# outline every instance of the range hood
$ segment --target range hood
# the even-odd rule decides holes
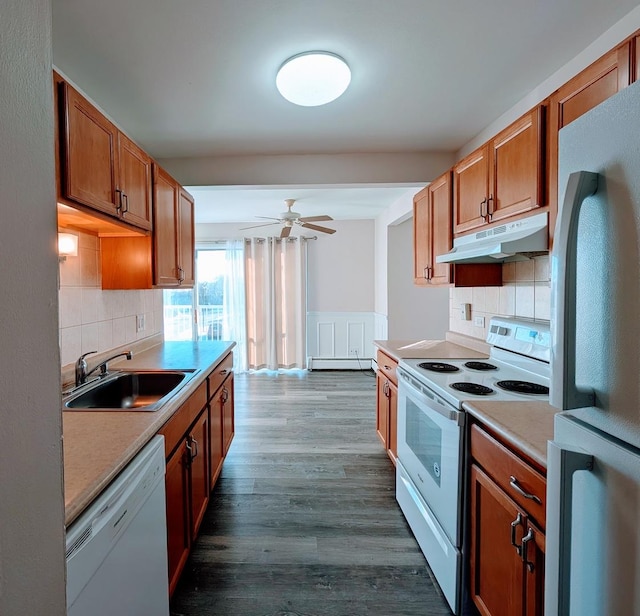
[[[544,212],[536,215],[494,227],[455,239],[452,250],[445,254],[436,256],[436,263],[494,263],[508,259],[514,260],[527,258],[527,253],[539,253],[548,251],[548,214]]]

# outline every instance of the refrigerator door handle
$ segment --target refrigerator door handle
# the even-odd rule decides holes
[[[581,206],[584,200],[596,192],[598,185],[598,173],[580,171],[571,174],[568,179],[564,201],[557,217],[551,263],[552,293],[551,300],[552,374],[561,376],[552,378],[549,401],[552,406],[563,409],[570,409],[594,406],[595,396],[593,391],[584,391],[577,388],[575,359],[576,345],[576,281],[578,220]]]
[[[547,460],[548,465],[547,486],[547,514],[545,570],[545,616],[567,616],[570,612],[571,529],[572,525],[572,508],[573,476],[576,471],[591,471],[593,467],[593,455],[549,441]]]

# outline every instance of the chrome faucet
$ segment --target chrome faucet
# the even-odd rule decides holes
[[[86,356],[98,352],[96,351],[91,351],[80,356],[76,363],[75,370],[75,382],[76,388],[86,382],[88,377],[97,370],[100,370],[100,375],[103,376],[107,373],[107,363],[119,357],[124,356],[129,360],[132,360],[132,352],[128,351],[122,352],[112,356],[95,366],[94,368],[87,372],[87,363],[85,359]]]

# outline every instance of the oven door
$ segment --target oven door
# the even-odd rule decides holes
[[[441,399],[422,383],[399,368],[398,375],[398,458],[421,496],[434,515],[454,546],[460,548],[462,541],[461,511],[463,464],[463,438],[465,413],[456,409]]]

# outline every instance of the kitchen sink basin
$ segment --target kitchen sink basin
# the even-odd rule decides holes
[[[64,402],[65,409],[83,411],[87,410],[126,411],[134,410],[145,411],[154,411],[161,407],[163,403],[193,375],[194,370],[151,370],[147,371],[122,371],[108,375],[96,381],[83,386],[69,395]]]

